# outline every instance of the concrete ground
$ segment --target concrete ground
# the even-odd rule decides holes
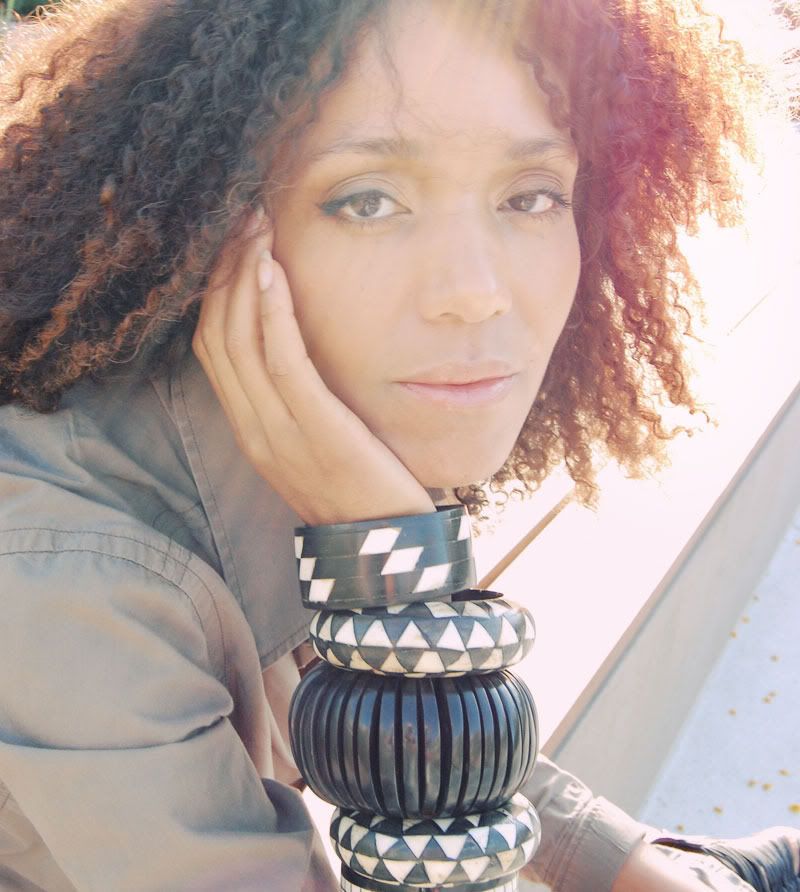
[[[800,507],[765,573],[702,689],[638,818],[671,831],[727,837],[743,836],[774,825],[800,826],[800,604]]]

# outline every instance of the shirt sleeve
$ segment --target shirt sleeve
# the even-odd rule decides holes
[[[651,829],[628,815],[603,797],[595,797],[589,788],[571,774],[559,768],[551,761],[539,754],[532,776],[520,791],[534,804],[542,823],[542,840],[531,862],[523,871],[523,876],[542,881],[560,892],[609,892],[624,862],[632,850]]]
[[[85,550],[0,554],[0,589],[4,611],[0,628],[0,778],[78,892],[217,892],[221,889],[237,892],[268,888],[317,892],[333,892],[338,886],[300,793],[283,784],[261,778],[230,718],[235,703],[221,673],[211,663],[201,614],[181,586],[155,568],[129,558]]]

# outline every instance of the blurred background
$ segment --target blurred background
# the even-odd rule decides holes
[[[6,3],[0,3],[0,9],[3,10],[6,20],[10,20],[15,14],[19,16],[27,16],[35,11],[36,7],[40,6],[47,5],[47,0],[40,2],[40,0],[6,0]]]

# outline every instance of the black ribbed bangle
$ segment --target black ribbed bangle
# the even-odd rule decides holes
[[[438,507],[436,512],[351,523],[295,528],[295,550],[302,603],[309,608],[357,608],[383,606],[443,598],[474,585],[476,576],[472,551],[470,519],[462,505]]]

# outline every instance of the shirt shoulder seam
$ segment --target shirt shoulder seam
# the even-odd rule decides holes
[[[0,557],[27,554],[47,554],[86,553],[127,562],[139,567],[159,578],[179,591],[189,603],[200,628],[207,641],[211,639],[194,598],[183,583],[188,573],[207,594],[216,618],[226,685],[231,685],[229,653],[222,620],[213,592],[206,582],[190,565],[193,560],[198,558],[191,552],[187,552],[188,556],[185,560],[168,550],[138,538],[119,534],[93,530],[73,530],[51,529],[40,527],[5,529],[2,533],[25,532],[53,532],[76,536],[96,536],[133,543],[160,555],[164,564],[168,559],[175,562],[181,569],[180,574],[174,579],[158,568],[131,557],[88,546],[54,548],[50,546],[32,544],[24,548],[6,549],[0,548]]]

